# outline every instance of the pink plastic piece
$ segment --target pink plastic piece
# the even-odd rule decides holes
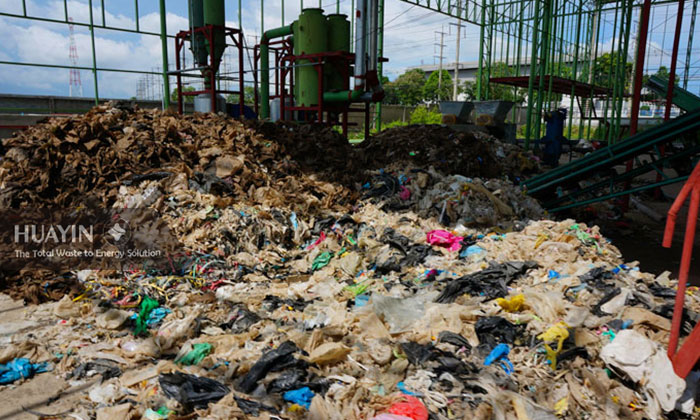
[[[427,232],[427,242],[432,245],[435,245],[446,248],[450,251],[459,251],[461,247],[461,242],[464,238],[460,236],[453,235],[453,234],[445,230],[435,230]]]
[[[405,201],[410,199],[411,195],[411,191],[407,188],[404,186],[400,186],[400,191],[399,195],[401,199]]]
[[[418,398],[411,396],[404,396],[406,401],[393,404],[389,409],[389,413],[408,417],[414,420],[428,420],[428,413],[427,409],[424,405]]]

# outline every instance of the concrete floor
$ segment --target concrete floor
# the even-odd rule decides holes
[[[684,184],[680,183],[663,187],[662,190],[667,199],[657,200],[651,199],[652,193],[637,197],[644,204],[664,216],[662,221],[655,221],[638,210],[631,208],[621,221],[600,221],[601,230],[620,250],[627,261],[640,261],[641,270],[657,274],[667,271],[672,272],[672,277],[677,278],[680,264],[687,220],[689,199],[678,214],[671,248],[662,248],[667,213]],[[693,257],[689,274],[689,283],[700,286],[700,232],[696,232],[695,236]],[[644,179],[653,180],[656,174],[647,174]],[[676,176],[672,169],[668,176]]]

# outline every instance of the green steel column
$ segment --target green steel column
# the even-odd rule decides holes
[[[540,0],[535,0],[532,4],[534,21],[532,33],[532,46],[529,65],[529,69],[528,92],[527,97],[528,103],[526,117],[526,136],[524,146],[526,150],[530,148],[529,147],[531,136],[533,113],[533,105],[534,100],[533,96],[534,92],[534,78],[537,72],[535,70],[536,65],[538,58],[538,43],[540,19]]]
[[[355,0],[351,0],[350,26],[350,37],[351,43],[350,48],[350,52],[354,52],[355,44],[354,33],[355,23],[356,19],[355,18],[356,13],[355,8]]]
[[[495,58],[495,53],[493,49],[493,40],[494,36],[495,26],[494,22],[496,17],[495,12],[495,4],[492,2],[489,9],[489,32],[488,43],[487,47],[488,51],[486,71],[485,84],[486,84],[485,91],[485,98],[490,100],[490,80],[492,63]]]
[[[574,49],[574,61],[572,73],[572,80],[578,80],[579,46],[581,27],[583,4],[583,0],[579,0],[578,14],[576,22],[576,35]],[[567,138],[571,140],[574,105],[574,94],[575,90],[573,84],[572,86],[570,100],[569,118],[568,125]],[[579,131],[579,137],[581,134]]]
[[[625,88],[625,83],[627,79],[626,72],[626,64],[628,51],[632,9],[633,7],[632,0],[622,0],[623,9],[622,20],[618,42],[618,48],[617,67],[615,73],[614,104],[613,102],[614,129],[612,135],[613,141],[617,142],[619,139],[620,131],[623,96]]]
[[[260,111],[260,116],[262,120],[270,117],[269,98],[269,81],[270,77],[269,70],[269,40],[280,37],[293,34],[294,23],[284,27],[269,30],[263,33],[260,43]]]
[[[384,0],[380,0],[379,4],[378,31],[378,57],[381,58],[383,57],[383,43],[384,39],[383,35],[384,25]],[[381,131],[382,119],[382,103],[381,101],[376,104],[376,108],[375,125],[377,132]],[[383,72],[383,64],[381,60],[378,60],[377,67],[378,77],[381,83]]]
[[[613,34],[611,40],[610,62],[610,66],[608,76],[608,81],[607,88],[613,88],[612,84],[614,80],[612,76],[613,72],[614,54],[614,43],[617,33],[617,22],[619,9],[615,8],[615,15],[613,23]],[[608,118],[608,113],[610,102],[610,98],[606,96],[606,100],[603,115],[604,121],[607,121],[605,136],[608,142],[610,142],[612,131],[612,125]]]
[[[549,29],[550,27],[550,33],[548,49],[551,53],[548,52],[547,70],[545,70],[545,74],[550,76],[547,87],[546,100],[544,104],[547,111],[551,110],[552,91],[553,83],[554,68],[554,61],[556,60],[557,44],[557,39],[556,34],[558,33],[556,12],[558,7],[558,0],[553,0],[553,9],[550,18]]]
[[[688,84],[689,72],[690,66],[690,62],[692,54],[692,49],[695,27],[695,23],[697,10],[698,0],[693,0],[693,6],[691,16],[690,27],[689,25],[688,43],[686,55],[684,72],[683,81],[683,88],[687,90]]]
[[[137,32],[140,31],[139,16],[139,7],[138,0],[134,0],[135,8],[135,16],[136,30]],[[67,13],[67,8],[66,10],[66,15]]]
[[[589,83],[593,84],[595,73],[595,62],[597,59],[598,43],[601,27],[602,14],[600,5],[598,5],[594,14],[592,23],[595,29],[592,32],[592,36],[595,36],[594,42],[591,43],[593,54],[590,59],[591,60],[589,68],[590,73],[589,76]],[[588,127],[587,140],[590,140],[592,133],[592,118],[588,118]],[[594,109],[595,105],[593,99],[593,93],[591,90],[590,99],[590,104]],[[589,117],[592,112],[589,110]],[[598,128],[600,125],[600,120],[598,123]]]
[[[261,37],[264,32],[264,0],[260,0],[261,21]]]
[[[581,75],[580,80],[585,82],[588,77],[588,69],[589,65],[588,60],[590,60],[590,44],[584,44],[584,49],[583,53],[584,57],[588,57],[583,61],[583,67],[581,71]],[[579,100],[579,104],[583,107],[579,110],[580,114],[579,125],[579,134],[580,138],[584,138],[584,129],[585,107],[585,100],[582,96]],[[586,31],[584,34],[584,40],[587,34],[592,33],[592,21],[590,12],[585,14],[586,20],[586,25],[585,23]]]
[[[242,29],[242,0],[238,0],[238,17],[239,29]]]
[[[337,0],[336,3],[336,14],[339,14],[340,12],[340,0]]]
[[[97,70],[96,59],[96,53],[94,33],[93,8],[92,1],[93,0],[89,0],[89,4],[90,30],[91,36],[92,58],[92,68],[94,85],[95,95],[95,105],[99,104],[98,76]]]
[[[629,51],[632,17],[632,13],[634,6],[633,0],[629,0],[626,19],[626,24],[624,40],[623,58],[621,60],[620,81],[620,85],[618,89],[618,118],[616,128],[616,138],[619,137],[620,128],[622,116],[622,105],[624,100],[625,84],[627,80],[626,63]]]
[[[523,21],[522,17],[524,16],[525,8],[525,0],[520,0],[520,12],[519,14],[520,18],[518,22],[517,48],[516,61],[516,68],[515,75],[516,77],[520,76],[522,38]],[[514,86],[514,96],[517,97],[518,88]],[[517,124],[517,114],[518,114],[517,110],[514,114],[515,123]]]
[[[541,135],[541,128],[542,112],[545,88],[544,87],[544,77],[549,61],[549,50],[551,26],[551,17],[553,4],[551,0],[545,0],[543,30],[542,49],[543,53],[540,62],[537,105],[537,108],[535,116],[535,134],[539,139]]]
[[[486,0],[482,0],[482,9],[480,31],[479,56],[478,62],[477,81],[477,99],[478,101],[482,100],[482,93],[483,85],[482,81],[484,68],[483,67],[484,41],[486,18]]]
[[[167,109],[170,107],[170,89],[168,73],[168,58],[167,39],[166,16],[165,0],[160,0],[160,31],[162,55],[163,73],[163,87],[164,85],[163,100],[164,108]]]

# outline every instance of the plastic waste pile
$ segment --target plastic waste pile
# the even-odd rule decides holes
[[[496,178],[492,179],[471,178],[460,175],[442,175],[430,166],[426,169],[417,168],[389,170],[374,175],[370,181],[364,185],[364,196],[383,203],[382,207],[388,210],[399,211],[403,209],[412,209],[422,217],[434,217],[445,225],[461,224],[467,226],[486,226],[493,227],[501,224],[505,227],[511,225],[513,221],[537,220],[544,217],[544,212],[537,201],[523,194],[522,190],[514,186],[511,182]]]
[[[62,274],[65,290],[38,283],[33,293],[45,302],[5,312],[0,338],[0,411],[63,418],[96,419],[238,418],[420,420],[435,419],[618,419],[673,418],[694,415],[697,375],[685,381],[675,376],[666,355],[676,280],[642,272],[594,227],[568,220],[545,220],[543,211],[505,179],[482,179],[468,173],[447,175],[430,166],[400,165],[363,173],[355,188],[325,180],[330,187],[357,197],[349,207],[315,196],[320,181],[302,170],[285,178],[289,189],[270,185],[270,194],[279,194],[279,203],[202,188],[207,182],[189,170],[144,178],[120,177],[109,184],[109,203],[117,208],[146,206],[159,212],[188,252],[174,259],[169,273],[138,266],[122,270],[83,270]],[[698,289],[689,289],[682,333],[687,334],[699,319]],[[298,193],[314,195],[315,205],[284,198]],[[258,190],[276,177],[272,164],[260,184],[252,184]],[[27,297],[24,288],[16,286],[3,290],[15,298]],[[265,135],[250,131],[248,138],[267,148]],[[155,118],[175,118],[175,124],[197,124],[193,119],[151,115]],[[245,158],[246,168],[258,168],[259,160]],[[0,311],[13,302],[0,295]],[[244,137],[233,147],[246,149]],[[54,184],[57,198],[64,187]],[[303,167],[288,158],[289,167]]]

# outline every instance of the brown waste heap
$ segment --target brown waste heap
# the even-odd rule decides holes
[[[179,116],[154,110],[143,110],[124,104],[98,106],[85,115],[64,119],[50,119],[4,141],[5,154],[0,167],[0,208],[44,207],[48,205],[75,206],[79,203],[110,206],[117,200],[119,186],[184,173],[191,187],[238,202],[290,207],[308,211],[322,209],[347,209],[357,201],[357,188],[368,180],[366,170],[382,169],[402,170],[408,167],[434,167],[439,173],[491,178],[520,174],[537,169],[535,164],[512,146],[437,126],[420,127],[410,126],[387,130],[356,147],[351,146],[336,130],[327,127],[280,124],[243,123],[220,115]]]

